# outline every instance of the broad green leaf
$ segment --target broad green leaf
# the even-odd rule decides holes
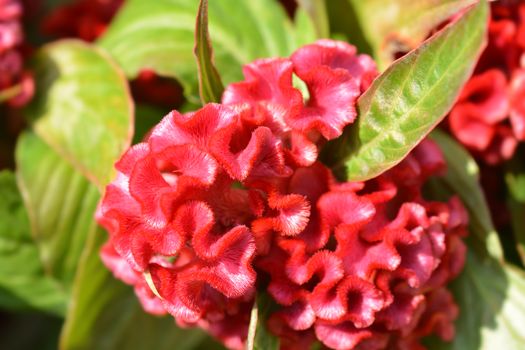
[[[108,182],[112,176],[114,162],[129,145],[133,131],[133,106],[126,80],[120,70],[103,51],[88,44],[77,40],[64,40],[47,44],[38,51],[33,59],[31,68],[35,75],[37,93],[27,111],[28,116],[34,121],[34,131],[59,154],[67,160],[100,188]]]
[[[481,187],[479,181],[479,169],[475,161],[465,149],[453,139],[442,131],[436,130],[431,134],[431,138],[440,146],[447,164],[447,171],[445,175],[434,180],[441,184],[441,191],[445,191],[451,194],[458,195],[469,212],[470,232],[474,247],[478,248],[479,253],[486,251],[493,257],[500,260],[503,259],[503,250],[496,231],[493,225],[489,209]]]
[[[205,334],[197,330],[184,330],[177,328],[172,317],[156,317],[146,314],[139,304],[135,295],[130,287],[115,279],[112,274],[102,263],[99,256],[100,247],[107,239],[107,235],[99,228],[91,233],[86,243],[76,277],[70,306],[60,340],[60,350],[109,350],[122,349],[145,350],[170,350],[174,349],[181,350],[196,349],[199,344],[205,340]]]
[[[382,71],[394,61],[396,53],[409,51],[417,47],[428,35],[430,31],[466,6],[476,3],[479,0],[365,0],[346,0],[351,4],[357,16],[357,20],[365,35],[369,44],[372,48],[372,52]]]
[[[258,295],[252,308],[246,346],[246,350],[275,350],[279,349],[279,339],[271,334],[267,329],[266,324],[269,315],[273,306],[273,303],[270,296],[265,293]]]
[[[118,62],[130,78],[136,77],[140,70],[146,68],[151,69],[161,75],[177,78],[184,85],[186,97],[192,102],[198,101],[197,67],[192,53],[194,42],[195,16],[198,6],[198,1],[175,0],[158,0],[152,1],[128,0],[99,42]],[[242,1],[214,0],[209,2],[209,30],[214,47],[215,63],[225,85],[242,79],[241,65],[262,57],[286,56],[299,46],[315,39],[315,33],[311,22],[305,20],[304,14],[299,15],[300,25],[296,28],[276,1],[258,0]]]
[[[456,335],[452,343],[444,343],[435,339],[428,347],[433,350],[492,350],[496,349],[515,350],[525,349],[525,292],[525,277],[524,272],[510,265],[500,265],[493,260],[481,260],[469,251],[465,268],[461,275],[452,284],[452,290],[461,313],[456,323]]]
[[[94,212],[100,195],[96,187],[88,182],[85,178],[36,135],[30,132],[21,135],[16,149],[17,179],[30,218],[32,236],[38,247],[45,272],[60,281],[68,293],[77,269],[79,259],[85,244],[86,237],[96,229],[93,219]]]
[[[213,51],[208,32],[208,0],[200,0],[197,17],[195,32],[195,44],[194,53],[197,60],[199,83],[199,91],[201,100],[203,104],[210,102],[220,102],[223,90],[224,90],[221,79],[213,63]]]
[[[471,74],[477,58],[485,43],[488,4],[482,1],[409,54],[397,61],[375,80],[371,86],[358,100],[358,121],[346,129],[343,136],[325,147],[324,158],[338,173],[343,173],[348,180],[366,180],[374,177],[396,165],[439,123],[454,103],[463,84]]]
[[[41,263],[37,247],[31,237],[29,221],[22,199],[17,187],[14,174],[8,171],[1,171],[0,177],[0,304],[2,309],[23,310],[38,309],[59,315],[65,314],[66,305],[66,294],[59,283],[50,276],[46,274]]]
[[[318,38],[329,38],[330,30],[327,12],[326,0],[298,0],[298,5],[308,14],[312,21],[314,25],[316,34]]]

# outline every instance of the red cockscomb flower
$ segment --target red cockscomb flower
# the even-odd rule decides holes
[[[451,132],[476,155],[482,158],[489,164],[497,164],[512,157],[519,142],[525,141],[525,3],[509,2],[497,2],[491,5],[492,15],[489,25],[489,40],[488,45],[481,58],[474,75],[466,84],[458,101],[449,116],[449,124]]]
[[[269,319],[270,330],[279,337],[283,348],[300,349],[317,340],[333,349],[378,349],[390,344],[418,344],[421,337],[435,333],[446,339],[452,338],[457,309],[444,285],[460,272],[464,259],[465,211],[456,198],[447,203],[425,201],[420,190],[428,177],[440,173],[445,165],[439,149],[431,141],[425,141],[394,169],[367,183],[338,183],[325,166],[317,161],[318,148],[326,141],[340,136],[344,127],[354,121],[356,100],[377,74],[374,64],[368,56],[356,55],[355,48],[345,43],[323,40],[299,49],[289,58],[259,60],[244,67],[245,81],[227,86],[221,104],[208,104],[196,112],[183,115],[173,111],[154,128],[145,142],[133,146],[116,165],[118,176],[108,187],[97,212],[98,221],[109,231],[110,238],[102,252],[103,260],[118,278],[133,286],[146,311],[160,313],[159,304],[182,325],[200,325],[231,348],[242,348],[246,337],[250,310],[256,292],[267,292],[279,306]],[[306,84],[308,96],[304,96],[293,84],[294,74]]]
[[[392,348],[402,348],[400,344],[408,342],[419,345],[419,338],[434,332],[447,341],[453,337],[453,321],[457,314],[457,308],[443,286],[460,272],[464,262],[465,247],[460,238],[466,234],[467,214],[456,198],[447,203],[425,201],[421,194],[421,187],[426,178],[443,170],[444,164],[437,146],[429,141],[425,141],[398,166],[377,178],[362,184],[341,184],[329,179],[324,183],[325,193],[307,197],[320,220],[317,237],[322,237],[319,243],[299,236],[292,238],[277,236],[268,254],[257,259],[256,266],[271,276],[268,292],[283,308],[270,318],[270,328],[282,337],[283,347],[290,349],[298,349],[305,346],[304,341],[317,339],[333,349],[384,349],[389,343]],[[302,173],[304,183],[326,180],[320,169]],[[445,309],[432,308],[439,294],[446,298]],[[292,187],[289,191],[301,193],[301,189]],[[423,327],[422,314],[428,324]],[[309,333],[315,335],[298,340]],[[431,321],[436,316],[440,321]]]

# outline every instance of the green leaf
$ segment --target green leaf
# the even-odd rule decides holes
[[[489,209],[481,187],[479,181],[479,169],[475,161],[465,149],[452,138],[440,130],[436,130],[431,134],[431,138],[440,146],[447,164],[447,171],[445,175],[434,180],[440,184],[440,191],[451,194],[458,195],[469,212],[470,232],[471,234],[469,239],[480,254],[486,251],[493,257],[499,260],[503,259],[503,249],[499,240],[498,235],[493,225]]]
[[[0,228],[0,307],[13,310],[23,310],[38,309],[58,315],[64,314],[66,307],[66,295],[58,282],[46,274],[41,263],[38,250],[30,235],[29,220],[19,192],[17,188],[14,174],[8,171],[1,171],[0,176]]]
[[[505,164],[505,179],[507,186],[509,192],[507,202],[511,216],[511,221],[513,233],[517,244],[517,250],[523,263],[525,264],[525,165],[523,161],[524,150],[519,148],[512,160]]]
[[[311,18],[308,14],[302,7],[298,7],[295,12],[294,16],[294,20],[292,24],[293,28],[292,39],[293,44],[289,44],[290,46],[289,52],[285,56],[291,55],[292,51],[304,45],[312,43],[317,37],[315,25]],[[264,57],[270,57],[269,55]]]
[[[304,10],[308,15],[311,19],[314,25],[317,38],[328,38],[330,33],[329,23],[328,19],[326,1],[324,0],[297,0],[299,7],[304,9]]]
[[[89,350],[93,349],[102,350],[127,349],[140,350],[168,350],[175,349],[179,350],[194,349],[205,339],[204,333],[197,330],[184,330],[177,328],[172,317],[157,317],[146,314],[138,303],[137,298],[130,287],[115,279],[112,274],[102,263],[99,256],[101,245],[107,240],[107,236],[100,227],[89,235],[80,263],[75,281],[72,297],[65,324],[61,334],[60,345],[60,350]]]
[[[331,33],[332,37],[342,40],[346,40],[357,48],[360,53],[368,54],[373,56],[373,52],[371,47],[363,32],[362,24],[360,25],[358,17],[354,7],[351,4],[349,0],[330,0],[326,2],[327,14],[329,20]]]
[[[373,55],[382,71],[394,61],[396,53],[409,51],[417,47],[428,35],[430,31],[461,9],[478,1],[478,0],[399,0],[346,0],[351,4],[357,16],[357,19],[372,50]]]
[[[199,84],[199,91],[202,103],[205,104],[211,102],[220,102],[224,87],[218,72],[213,63],[213,51],[208,32],[208,0],[200,0],[195,31],[195,44],[194,51],[197,61]]]
[[[99,49],[77,40],[63,40],[46,45],[37,52],[32,62],[31,68],[35,75],[37,94],[28,108],[27,113],[34,122],[34,131],[59,154],[67,160],[100,188],[111,180],[114,162],[129,145],[133,131],[133,106],[126,80],[118,67]]]
[[[20,136],[16,149],[17,179],[29,216],[33,238],[38,246],[40,257],[46,272],[61,282],[68,293],[77,269],[79,259],[87,236],[96,229],[93,216],[100,195],[96,187],[88,182],[87,180],[35,134],[28,132]]]
[[[247,341],[246,346],[246,350],[275,350],[279,349],[279,339],[270,333],[266,327],[266,323],[269,315],[273,308],[274,304],[271,298],[268,294],[264,293],[258,295],[252,307]]]
[[[197,101],[198,89],[197,68],[192,52],[194,42],[195,16],[199,2],[182,0],[158,0],[152,1],[128,0],[99,42],[118,62],[130,78],[136,77],[140,70],[146,68],[151,69],[161,75],[178,79],[184,87],[185,94],[192,103]],[[299,46],[316,39],[312,24],[300,15],[300,25],[296,28],[286,15],[282,7],[275,1],[259,0],[237,1],[233,4],[231,0],[214,0],[209,2],[209,30],[214,47],[215,63],[225,85],[242,79],[241,65],[262,57],[286,56]]]
[[[519,255],[523,264],[525,265],[525,203],[518,201],[511,197],[508,200],[507,206],[508,205],[511,217],[511,223],[513,232],[516,242],[516,248]]]
[[[433,350],[492,350],[496,349],[515,350],[521,350],[525,348],[525,291],[525,277],[522,271],[510,265],[500,265],[493,260],[481,260],[469,251],[465,268],[461,275],[452,284],[452,289],[461,314],[456,322],[456,335],[452,343],[444,343],[436,339],[428,347]]]
[[[358,100],[358,121],[345,131],[344,136],[326,146],[323,156],[326,162],[350,181],[370,179],[395,166],[439,123],[454,103],[463,84],[471,74],[477,58],[485,42],[488,5],[484,0],[468,11],[456,21],[443,29],[415,50],[397,61],[375,80],[371,86]]]
[[[514,157],[508,162],[505,165],[506,170],[505,179],[507,186],[511,195],[516,201],[525,203],[525,161],[524,163],[525,155],[525,149],[519,148]]]

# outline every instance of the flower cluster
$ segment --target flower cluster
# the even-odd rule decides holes
[[[420,349],[419,339],[434,332],[447,341],[454,336],[453,322],[458,312],[451,295],[443,286],[460,272],[464,263],[465,247],[461,239],[466,233],[467,215],[456,197],[446,203],[425,201],[420,190],[429,176],[439,174],[444,168],[443,158],[437,146],[429,141],[423,141],[405,160],[393,169],[375,179],[362,183],[338,183],[331,179],[328,170],[319,166],[297,171],[290,185],[290,191],[306,195],[313,207],[307,228],[296,237],[276,237],[269,253],[256,261],[256,265],[271,277],[267,291],[283,308],[270,318],[270,329],[281,336],[287,348],[307,348],[309,342],[318,339],[331,349]]]
[[[268,322],[269,329],[281,339],[282,348],[303,349],[316,340],[333,349],[417,348],[421,337],[434,333],[449,340],[454,333],[452,322],[457,315],[457,308],[444,285],[462,269],[465,249],[460,237],[465,235],[467,216],[460,202],[454,198],[447,202],[427,202],[422,195],[422,186],[428,177],[442,172],[445,165],[437,145],[425,140],[398,166],[377,178],[363,183],[338,183],[329,169],[318,161],[318,152],[324,142],[341,136],[344,127],[352,123],[356,116],[356,100],[377,75],[374,62],[367,55],[357,55],[354,46],[329,40],[321,40],[299,49],[288,58],[258,60],[244,67],[245,80],[226,87],[221,104],[208,104],[198,111],[182,115],[175,111],[167,115],[151,132],[145,141],[130,148],[117,164],[117,178],[108,186],[97,212],[97,219],[109,232],[110,238],[102,251],[102,259],[118,278],[133,286],[146,311],[157,314],[171,313],[180,325],[200,325],[231,348],[241,348],[246,338],[250,311],[256,293],[269,293],[277,307]]]
[[[25,104],[32,97],[34,88],[31,74],[25,71],[23,65],[23,57],[20,51],[20,46],[23,41],[23,33],[21,23],[20,24],[23,8],[20,0],[0,0],[0,96],[8,100],[9,104],[13,106],[20,106]]]
[[[525,140],[525,3],[517,1],[501,1],[492,3],[492,17],[489,24],[489,40],[488,45],[479,62],[474,75],[465,86],[456,105],[450,113],[449,124],[452,133],[466,146],[489,164],[497,164],[512,157],[518,143]]]

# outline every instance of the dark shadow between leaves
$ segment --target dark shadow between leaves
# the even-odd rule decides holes
[[[349,42],[356,46],[359,52],[371,55],[373,54],[372,48],[365,37],[362,31],[362,27],[359,23],[358,16],[348,0],[328,0],[326,2],[327,12],[332,33],[338,34],[342,34],[347,38]]]
[[[48,103],[49,99],[48,96],[56,80],[58,80],[60,76],[60,69],[56,62],[48,55],[43,50],[32,59],[31,64],[32,70],[35,77],[35,90],[36,92],[30,104],[27,105],[24,111],[24,114],[27,120],[31,123],[36,122],[35,115],[45,115],[48,109]]]
[[[322,148],[319,155],[319,160],[325,165],[331,169],[334,176],[340,181],[347,181],[347,170],[345,165],[346,161],[350,158],[354,151],[360,148],[362,144],[361,140],[358,136],[359,130],[359,119],[353,124],[348,125],[344,128],[342,136],[327,142]]]
[[[39,349],[40,350],[52,350],[57,349],[59,332],[62,324],[62,319],[50,316],[40,313],[20,313],[14,314],[6,312],[0,310],[0,349],[19,350]]]

